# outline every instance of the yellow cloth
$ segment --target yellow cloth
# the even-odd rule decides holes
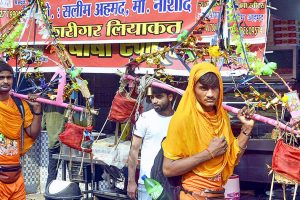
[[[0,133],[2,133],[6,138],[6,140],[15,141],[17,141],[20,149],[21,131],[22,122],[23,120],[20,112],[19,111],[17,106],[11,97],[9,97],[9,99],[5,101],[0,101]],[[25,128],[31,125],[33,118],[29,105],[24,101],[22,99],[25,114],[24,127]],[[23,154],[30,149],[34,142],[34,140],[28,136],[26,132],[25,131],[24,140],[24,147],[23,152],[20,153]],[[6,164],[10,164],[11,161],[12,165],[16,159],[17,158],[11,158],[13,159],[8,159]],[[4,160],[1,158],[6,156],[0,155],[0,163]]]
[[[230,122],[227,112],[222,108],[223,94],[223,85],[221,75],[217,67],[209,63],[204,62],[194,66],[191,71],[187,88],[183,96],[175,113],[170,122],[167,136],[162,145],[164,152],[164,156],[170,159],[175,160],[192,156],[207,149],[213,137],[218,136],[224,136],[228,144],[227,152],[223,155],[207,161],[198,165],[193,171],[196,175],[207,178],[215,177],[220,174],[222,178],[222,184],[225,184],[227,180],[232,173],[236,164],[238,154],[240,151],[237,141],[234,136],[231,129]],[[216,104],[216,114],[212,115],[203,111],[201,105],[197,102],[194,91],[194,87],[200,77],[208,72],[212,72],[218,76],[220,87],[220,94]]]

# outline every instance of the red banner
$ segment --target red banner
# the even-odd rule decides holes
[[[166,43],[122,43],[120,44],[74,44],[67,45],[67,49],[75,66],[83,69],[83,73],[114,73],[119,70],[124,71],[126,65],[131,57],[136,57],[145,54],[150,54],[156,52],[164,46],[169,45]],[[169,52],[164,59],[161,59],[161,66],[165,68],[167,72],[173,75],[186,76],[190,75],[187,68],[192,68],[192,63],[185,67],[174,53]],[[52,72],[56,70],[57,62],[59,60],[56,53],[49,54],[47,51],[43,54],[49,58],[41,65],[41,71],[48,72],[46,71]],[[235,76],[243,74],[248,71],[240,66],[222,66],[221,60],[220,58],[219,68],[223,76]],[[263,60],[264,44],[254,44],[250,46],[252,52],[257,52],[257,56]],[[144,62],[137,68],[137,73],[146,73],[147,71],[151,74],[156,65],[148,65]],[[15,66],[16,61],[12,59],[8,62],[13,66]],[[36,49],[44,50],[45,46],[40,46]],[[241,58],[240,62],[243,62]]]
[[[240,25],[242,29],[243,39],[247,42],[251,44],[258,43],[265,43],[266,41],[267,16],[266,11],[266,0],[238,0],[238,8],[235,14],[242,23]],[[218,1],[208,14],[209,22],[205,25],[205,29],[201,35],[204,39],[205,42],[210,42],[211,37],[215,35],[217,31],[218,23],[223,4],[221,4]],[[211,1],[207,0],[198,0],[198,19],[209,5]],[[225,25],[227,21],[226,21],[228,13],[228,8],[226,4],[225,9]],[[224,36],[227,37],[230,33],[226,31],[229,29],[224,29]],[[226,27],[230,26],[227,24]]]
[[[54,28],[58,34],[62,43],[110,43],[135,42],[168,41],[176,40],[177,36],[182,30],[189,29],[195,24],[196,16],[197,0],[177,0],[173,1],[159,0],[134,0],[130,1],[126,0],[73,0],[55,1],[54,0],[46,2],[47,14],[53,23]],[[13,3],[12,8],[6,8],[5,11],[2,5],[1,15],[1,26],[8,21],[8,19],[14,16],[21,10],[23,6],[20,0],[11,0]],[[35,35],[35,44],[43,44],[44,41],[40,35]],[[23,41],[33,41],[33,33],[29,37],[25,33]],[[36,18],[43,17],[33,9],[31,14]],[[38,24],[38,30],[43,29],[43,24]],[[35,23],[28,22],[28,27]],[[27,16],[24,16],[24,21],[26,21]]]
[[[171,1],[161,0],[134,0],[130,1],[122,0],[73,0],[53,1],[46,1],[47,13],[62,43],[68,44],[116,43],[136,42],[134,43],[152,42],[175,41],[179,33],[183,30],[188,30],[194,25],[197,20],[209,6],[212,1],[206,0],[175,0]],[[236,13],[243,22],[241,25],[243,31],[244,39],[250,39],[252,43],[265,43],[266,23],[267,19],[266,12],[266,0],[239,0],[239,9],[240,13]],[[7,21],[18,14],[28,2],[24,0],[7,0],[0,2],[0,26],[4,25]],[[202,34],[205,42],[210,42],[212,36],[216,34],[220,12],[222,5],[216,3],[207,16],[211,21],[205,25],[205,30]],[[28,41],[33,42],[35,39],[35,44],[45,44],[45,40],[42,37],[43,24],[37,24],[36,31],[31,30],[26,31],[22,39],[23,42]],[[36,20],[43,17],[33,9],[28,11]],[[34,24],[29,20],[27,23],[27,29],[34,28]],[[28,14],[23,18],[25,23],[28,18]],[[255,38],[255,42],[251,39]]]
[[[75,66],[84,68],[84,72],[105,73],[112,73],[118,68],[123,68],[131,56],[135,57],[141,55],[141,53],[151,53],[168,44],[159,42],[176,40],[178,33],[185,29],[190,29],[196,22],[199,17],[209,6],[211,1],[205,0],[175,0],[171,1],[159,0],[134,0],[130,1],[122,0],[117,1],[115,0],[108,1],[100,0],[76,0],[54,1],[45,2],[48,9],[48,13],[55,29],[60,37],[60,41],[69,45],[67,47]],[[241,18],[241,22],[243,39],[251,45],[251,51],[256,52],[258,57],[262,59],[265,50],[266,12],[266,0],[239,0],[239,13],[235,13]],[[222,8],[220,4],[216,4],[207,15],[210,20],[205,26],[205,30],[201,35],[203,38],[202,42],[211,42],[211,39],[215,36],[219,20],[220,12]],[[7,0],[8,3],[0,3],[0,23],[2,25],[18,13],[22,9],[24,0]],[[178,59],[175,55],[170,53],[161,63],[164,66],[173,74],[178,75],[188,75],[186,68]],[[58,65],[50,60],[59,61],[54,54],[50,55],[45,54],[50,57],[47,63],[43,63],[42,67],[49,67],[51,72],[51,68]],[[37,27],[35,38],[35,44],[45,44],[41,37],[40,31],[41,27]],[[34,31],[26,31],[22,41],[26,41],[33,42],[33,35]],[[139,68],[146,70],[153,67],[144,64]],[[225,29],[223,33],[226,38],[226,26],[227,22],[225,20],[224,27]],[[227,71],[232,69],[222,67],[221,70]],[[40,18],[38,14],[34,18]],[[33,25],[29,21],[28,26]],[[12,60],[11,64],[16,64]],[[237,73],[236,69],[233,73]]]

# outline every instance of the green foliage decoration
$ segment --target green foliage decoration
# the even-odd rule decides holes
[[[23,28],[24,30],[24,23],[20,22],[19,21],[17,25],[13,30],[5,39],[0,46],[0,53],[5,52],[3,51],[13,50],[17,48],[18,47],[18,43],[14,41],[21,36],[19,35],[21,35]]]

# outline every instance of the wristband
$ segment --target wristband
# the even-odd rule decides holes
[[[242,132],[245,136],[250,137],[251,136],[251,132],[249,133],[244,132],[246,131],[242,131]]]
[[[243,130],[241,130],[244,135],[248,137],[252,136],[251,135],[251,131],[248,133],[244,131],[246,130],[241,129]]]
[[[240,146],[239,147],[240,149],[245,150],[247,149],[247,144],[244,148]]]

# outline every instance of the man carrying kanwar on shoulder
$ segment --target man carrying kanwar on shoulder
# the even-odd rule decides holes
[[[20,162],[20,157],[28,150],[29,150],[40,133],[41,129],[42,112],[41,103],[35,102],[36,96],[30,96],[28,101],[26,102],[22,100],[24,111],[24,120],[15,101],[10,95],[10,90],[12,89],[13,81],[13,75],[14,73],[12,67],[3,61],[0,61],[0,200],[26,200],[26,194],[24,180],[22,173],[22,168]],[[24,136],[23,145],[22,143],[22,127],[23,129]],[[28,104],[32,105],[32,112],[31,110]]]
[[[167,90],[155,87],[152,87],[152,95],[150,96],[151,104],[153,105],[153,109],[150,110],[141,114],[138,119],[133,133],[132,140],[131,148],[129,153],[128,162],[128,180],[127,193],[130,199],[137,200],[150,200],[152,199],[148,194],[144,185],[144,183],[141,177],[145,175],[150,178],[151,169],[153,165],[155,158],[157,154],[161,148],[161,143],[163,139],[167,134],[169,123],[174,112],[172,108],[173,93]],[[138,182],[138,187],[135,179],[137,166],[138,162],[138,156],[141,147],[141,160],[139,169],[140,174]]]
[[[194,66],[191,71],[187,88],[170,123],[167,136],[162,145],[164,153],[163,173],[167,177],[182,176],[182,189],[180,193],[180,200],[224,199],[224,191],[223,187],[233,172],[234,168],[238,163],[246,148],[254,125],[254,119],[252,121],[253,111],[245,107],[239,111],[237,117],[241,121],[242,127],[239,135],[236,139],[232,132],[230,124],[229,116],[222,106],[223,96],[223,85],[221,75],[217,67],[209,63],[203,62]]]

